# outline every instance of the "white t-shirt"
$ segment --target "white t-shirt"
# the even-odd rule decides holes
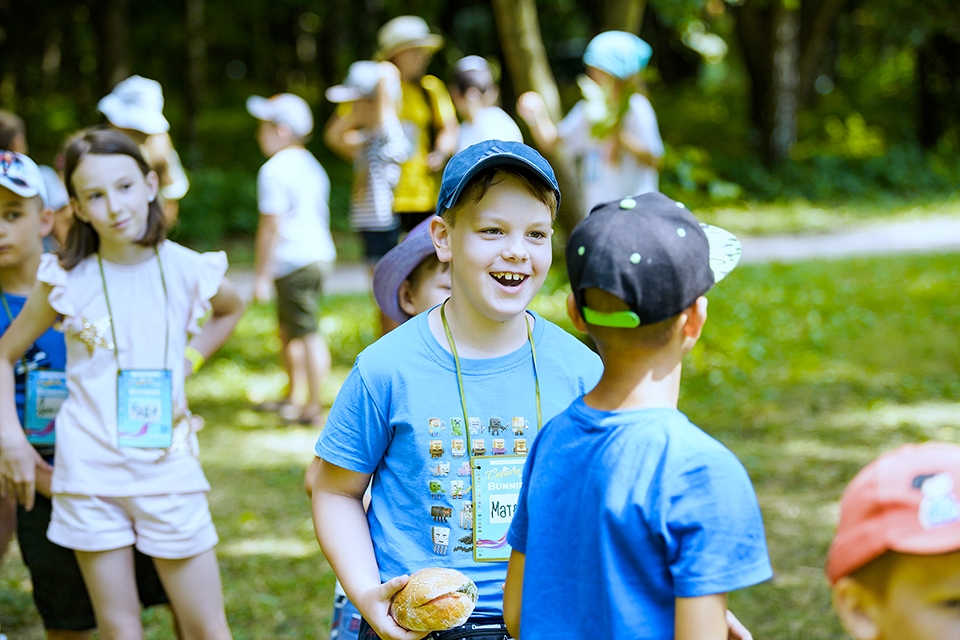
[[[118,362],[125,369],[160,369],[164,367],[165,315],[169,318],[169,343],[166,363],[172,374],[172,395],[174,406],[184,407],[183,354],[189,335],[199,333],[199,322],[210,307],[209,299],[217,293],[228,265],[224,252],[197,253],[171,241],[163,241],[158,247],[169,299],[165,314],[164,291],[156,256],[136,265],[103,264],[119,351],[112,350],[113,334],[96,255],[89,256],[68,272],[59,265],[55,255],[43,254],[36,278],[53,287],[47,301],[62,317],[59,328],[65,333],[68,396],[56,417],[55,467],[52,492],[113,497],[150,495],[207,491],[209,487],[198,460],[186,449],[171,452],[162,462],[157,462],[162,450],[117,446],[117,390]],[[193,449],[197,449],[196,435],[191,435]]]
[[[277,237],[273,251],[274,277],[280,278],[317,261],[332,263],[336,258],[336,251],[330,232],[329,196],[330,182],[326,172],[310,152],[301,147],[290,147],[277,152],[259,170],[257,184],[259,213],[280,216]]]
[[[581,181],[587,213],[598,204],[630,196],[658,190],[658,173],[656,169],[640,163],[634,154],[624,149],[620,150],[616,161],[611,160],[613,140],[599,140],[591,136],[591,125],[586,116],[586,101],[579,101],[558,126],[558,134],[566,150],[579,161]],[[652,154],[659,157],[665,152],[659,132],[655,113],[648,99],[640,93],[631,96],[629,108],[624,117],[623,126],[640,139]]]
[[[460,128],[460,137],[457,150],[459,152],[475,144],[488,140],[497,140],[523,142],[523,138],[519,128],[512,118],[498,106],[492,106],[480,110],[475,116],[472,122],[462,122]]]

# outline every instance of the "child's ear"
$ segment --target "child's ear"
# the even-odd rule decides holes
[[[695,340],[699,338],[707,318],[707,300],[704,296],[700,296],[694,303],[683,312],[686,317],[683,327],[683,331],[685,338],[691,338]]]
[[[159,191],[159,176],[155,171],[151,170],[145,176],[145,180],[148,187],[148,199],[151,203],[155,200]]]
[[[413,291],[409,279],[407,279],[402,282],[398,291],[398,300],[400,308],[411,317],[417,315],[416,305],[414,303],[412,295]]]
[[[571,292],[567,298],[567,310],[568,316],[576,329],[583,333],[587,333],[587,325],[577,304],[574,294]]]
[[[452,259],[452,249],[450,245],[450,226],[448,221],[438,216],[434,216],[430,225],[430,233],[439,261],[446,263],[450,263]]]
[[[51,233],[53,229],[55,218],[55,212],[49,207],[45,206],[39,211],[40,221],[39,229],[41,238],[45,237]]]
[[[882,604],[874,592],[852,578],[846,576],[841,578],[834,584],[832,591],[834,608],[841,622],[848,632],[857,640],[879,640],[881,632],[880,617],[882,610]]]

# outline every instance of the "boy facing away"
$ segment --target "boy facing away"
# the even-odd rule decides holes
[[[283,347],[282,358],[289,381],[286,396],[279,402],[260,405],[264,409],[276,409],[284,419],[301,424],[317,424],[321,418],[320,385],[330,366],[330,352],[318,326],[319,298],[323,275],[337,258],[329,227],[329,179],[324,169],[303,144],[313,130],[313,118],[308,104],[299,96],[284,93],[268,99],[251,95],[246,104],[248,112],[259,120],[257,140],[262,152],[268,159],[258,172],[257,193],[260,216],[256,237],[254,297],[259,301],[269,300],[272,286],[276,288],[279,332]]]
[[[525,639],[599,638],[705,640],[727,638],[726,593],[771,578],[762,520],[750,479],[736,457],[677,411],[683,356],[693,348],[706,321],[706,292],[738,263],[740,243],[726,231],[701,225],[680,204],[657,192],[602,205],[572,232],[565,251],[572,290],[567,307],[575,326],[593,337],[605,367],[599,384],[544,427],[531,449],[515,515],[506,540],[513,546],[504,598],[504,613],[511,635]]]
[[[960,494],[957,489],[960,476],[960,447],[954,444],[930,442],[919,445],[904,445],[877,458],[858,473],[845,490],[841,500],[839,525],[828,554],[826,573],[832,585],[834,606],[845,628],[857,640],[942,640],[960,638]]]

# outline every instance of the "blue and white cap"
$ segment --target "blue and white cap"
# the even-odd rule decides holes
[[[47,203],[47,194],[43,176],[39,168],[34,161],[27,156],[13,151],[0,150],[0,186],[5,188],[22,197],[29,198],[39,195],[46,206]]]
[[[510,141],[488,140],[471,146],[455,155],[449,160],[443,173],[436,211],[437,215],[442,215],[444,211],[453,207],[472,178],[485,169],[502,166],[511,166],[525,170],[546,183],[555,192],[558,210],[560,202],[560,191],[553,168],[535,149],[522,143]]]

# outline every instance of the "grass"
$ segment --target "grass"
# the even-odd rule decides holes
[[[710,317],[703,338],[685,364],[681,410],[738,454],[754,481],[764,515],[775,580],[731,595],[731,607],[759,638],[845,639],[832,611],[822,568],[836,518],[838,496],[857,470],[880,452],[902,443],[932,439],[956,441],[960,432],[960,344],[954,339],[960,316],[955,284],[960,278],[957,254],[740,267],[710,295]],[[278,348],[271,308],[255,306],[247,313],[230,342],[188,386],[192,407],[207,418],[207,429],[201,433],[204,466],[212,485],[211,506],[222,540],[219,550],[229,618],[236,638],[324,638],[331,613],[333,576],[314,541],[308,503],[302,489],[302,471],[311,457],[316,431],[282,426],[275,418],[250,411],[250,402],[279,392],[283,382],[276,358]],[[325,299],[324,327],[334,352],[334,372],[323,390],[329,403],[357,353],[374,335],[375,316],[366,295]],[[42,638],[30,598],[27,575],[14,551],[0,573],[0,621],[11,640]],[[564,326],[564,275],[553,273],[534,308]],[[163,611],[145,614],[148,638],[171,638]]]

